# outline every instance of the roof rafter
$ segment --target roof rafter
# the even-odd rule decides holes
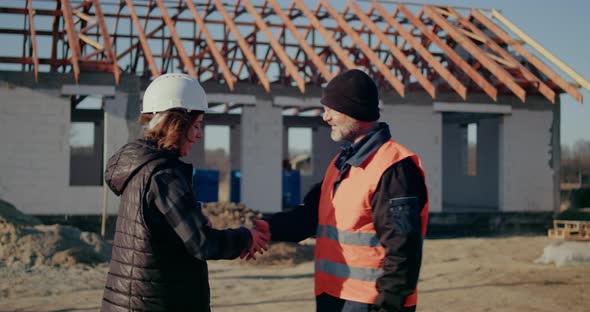
[[[526,49],[518,42],[514,41],[507,33],[488,19],[487,17],[477,10],[473,9],[472,14],[476,20],[483,24],[487,28],[509,45],[518,53],[525,58],[534,66],[553,81],[561,88],[569,94],[579,102],[582,103],[583,99],[581,93],[563,79],[535,56]]]
[[[32,56],[34,64],[34,69],[35,81],[38,81],[39,67],[38,53],[37,52],[36,35],[34,23],[34,13],[32,4],[32,0],[27,0],[27,7],[29,18],[30,32],[31,36]]]
[[[449,85],[465,100],[467,95],[466,87],[453,76],[439,61],[435,59],[433,55],[419,42],[408,32],[390,15],[386,11],[379,3],[375,2],[373,5],[389,25],[393,26],[404,39],[406,41],[425,59],[442,78],[446,80]]]
[[[269,41],[273,49],[279,58],[283,63],[287,69],[291,76],[295,81],[301,93],[305,93],[305,82],[285,52],[281,45],[274,37],[260,15],[256,11],[251,4],[249,0],[243,0],[246,10],[251,14],[254,19],[257,26],[265,35]]]
[[[175,46],[181,60],[184,66],[187,71],[191,76],[198,77],[198,76],[195,70],[193,61],[189,59],[187,54],[175,28],[174,23],[170,17],[164,4],[162,0],[156,0],[156,2],[159,7],[164,21],[171,35],[171,38]]]
[[[526,93],[523,88],[518,85],[514,80],[512,76],[508,73],[495,62],[488,57],[481,49],[470,40],[468,39],[452,25],[451,25],[447,19],[441,16],[438,12],[434,10],[428,5],[424,5],[424,9],[426,14],[433,19],[436,24],[443,29],[460,45],[475,58],[494,75],[499,79],[524,103],[526,98]]]
[[[217,63],[221,70],[227,84],[230,90],[234,91],[234,85],[235,81],[233,76],[231,72],[227,66],[225,58],[221,54],[218,48],[216,47],[215,42],[207,29],[203,20],[199,14],[195,6],[191,1],[187,1],[187,5],[193,14],[194,18],[198,25],[200,33],[204,36],[208,46],[207,48],[210,50],[213,57]]]
[[[578,83],[588,90],[590,91],[590,82],[580,75],[570,67],[564,63],[558,58],[547,50],[541,45],[529,36],[523,31],[511,22],[496,10],[492,10],[492,16],[497,19],[501,22],[508,28],[516,34],[519,38],[523,40],[532,47],[561,69],[571,77]]]
[[[248,44],[243,38],[234,22],[229,16],[227,12],[224,7],[223,3],[219,0],[215,0],[215,4],[218,10],[224,18],[229,28],[234,35],[242,52],[251,64],[249,64],[256,73],[258,77],[258,79],[262,84],[264,88],[267,92],[270,92],[270,83],[265,73],[260,66],[258,61],[250,49]]]
[[[290,31],[301,46],[304,51],[310,58],[316,67],[322,74],[326,80],[331,80],[333,76],[324,63],[314,51],[313,49],[300,34],[297,29],[288,17],[282,10],[275,0],[268,0],[268,1],[277,15],[282,19],[286,26]]]
[[[431,41],[437,44],[438,47],[444,51],[450,60],[458,66],[487,94],[495,101],[497,101],[497,89],[486,80],[451,48],[445,43],[435,34],[419,19],[412,14],[404,5],[400,3],[399,8],[402,13]]]
[[[138,33],[139,39],[141,45],[150,69],[151,73],[154,78],[157,78],[160,74],[158,70],[155,62],[145,34],[144,29],[141,25],[138,17],[135,10],[132,0],[126,0],[127,5],[130,11],[131,17],[132,15],[132,20]]]
[[[380,42],[384,43],[389,49],[390,47],[391,52],[397,59],[418,81],[431,96],[432,98],[436,98],[436,92],[435,88],[432,84],[427,78],[423,76],[419,69],[411,62],[407,58],[404,53],[379,30],[379,29],[357,5],[353,1],[349,0],[349,4],[355,13],[359,18],[363,24],[368,26],[371,31],[376,35]],[[372,50],[369,48],[370,52]]]
[[[93,4],[96,16],[97,16],[99,30],[105,46],[107,57],[112,63],[112,69],[116,84],[119,84],[120,75],[116,57],[115,56],[109,35],[108,29],[104,17],[104,15],[101,8],[99,0],[93,0]]]
[[[495,41],[490,38],[482,31],[474,25],[466,18],[461,17],[453,8],[448,8],[449,12],[455,16],[462,25],[467,27],[474,33],[482,38],[484,43],[493,51],[501,56],[501,59],[494,59],[498,62],[506,61],[506,63],[510,64],[519,70],[527,80],[534,82],[539,92],[545,96],[551,103],[555,104],[555,92],[548,87],[547,85],[534,75],[509,53],[504,49],[501,48]]]
[[[348,69],[352,69],[356,67],[354,63],[350,59],[347,54],[333,38],[329,34],[327,30],[322,26],[320,22],[316,17],[309,9],[302,0],[294,0],[297,4],[300,9],[303,13],[308,19],[312,27],[320,33],[324,38],[334,53],[338,58],[343,65]],[[320,4],[319,2],[318,7],[319,9]]]
[[[71,63],[73,67],[75,80],[77,83],[79,80],[80,70],[79,61],[80,53],[78,39],[77,34],[75,30],[72,15],[72,8],[69,0],[61,0],[62,5],[63,9],[63,16],[67,35],[68,39],[68,45],[70,49],[71,53]]]
[[[321,4],[336,21],[342,29],[359,47],[365,56],[369,58],[377,68],[381,74],[385,77],[395,90],[403,97],[405,96],[405,86],[398,78],[394,76],[390,70],[372,50],[363,42],[359,36],[337,12],[324,0],[320,0]]]

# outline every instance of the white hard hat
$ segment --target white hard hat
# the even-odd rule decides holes
[[[189,75],[180,73],[171,73],[162,75],[151,82],[144,93],[142,113],[155,113],[164,111],[175,108],[183,108],[189,111],[195,111],[193,110],[208,112],[208,104],[205,92],[199,83],[197,79]]]

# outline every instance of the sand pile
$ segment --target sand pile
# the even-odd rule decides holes
[[[110,256],[111,247],[100,239],[96,233],[82,232],[73,226],[53,225],[42,225],[38,219],[23,214],[12,205],[0,199],[0,263],[12,267],[34,267],[42,265],[57,266],[68,266],[81,263],[86,264],[93,264],[108,261]]]
[[[244,204],[226,203],[209,203],[203,208],[203,212],[210,220],[214,228],[220,229],[235,228],[243,225],[252,228],[254,218],[262,218],[261,214],[248,208]],[[313,260],[314,246],[309,244],[285,243],[281,242],[279,243],[271,243],[268,251],[261,255],[257,255],[257,261],[248,261],[246,262],[255,265],[292,265],[301,263],[307,261]]]

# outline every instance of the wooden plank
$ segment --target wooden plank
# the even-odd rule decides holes
[[[221,0],[215,0],[215,4],[218,10],[221,14],[225,20],[226,24],[234,35],[242,52],[249,62],[249,64],[256,73],[259,80],[267,92],[270,92],[270,83],[265,73],[262,69],[258,61],[250,49],[249,45],[244,39],[240,33],[234,21],[229,16]]]
[[[526,99],[526,93],[523,88],[518,85],[514,80],[512,76],[496,63],[485,55],[483,51],[469,39],[467,38],[452,25],[448,21],[429,6],[424,4],[424,11],[437,25],[443,29],[460,45],[475,58],[505,85],[524,103]]]
[[[98,25],[104,44],[108,58],[112,63],[112,68],[115,81],[118,86],[120,78],[119,70],[116,57],[111,42],[109,33],[101,6],[100,5],[99,0],[93,0],[94,10],[95,8],[95,14],[98,20]]]
[[[469,37],[482,43],[485,43],[485,39],[482,37],[472,32],[462,28],[458,28],[458,30],[462,32],[465,36]]]
[[[529,36],[523,31],[511,22],[496,10],[492,10],[492,17],[498,20],[502,23],[509,29],[516,34],[519,38],[523,40],[550,61],[567,74],[579,84],[586,89],[590,91],[590,82],[583,77],[563,62],[557,57],[547,50],[540,44]]]
[[[199,32],[203,34],[207,43],[207,47],[210,51],[217,64],[219,67],[230,90],[233,91],[234,89],[235,80],[231,72],[227,66],[225,58],[221,54],[215,43],[204,22],[192,1],[185,2],[193,14],[193,16],[199,28]]]
[[[349,0],[349,4],[362,23],[368,26],[371,31],[377,36],[379,40],[389,48],[391,52],[397,59],[418,81],[432,98],[436,98],[436,92],[435,88],[432,84],[420,71],[412,62],[408,60],[405,54],[392,42],[381,31],[359,7],[353,1]],[[388,72],[391,72],[388,67]]]
[[[68,39],[68,45],[70,49],[70,53],[71,63],[73,67],[75,80],[77,83],[79,80],[80,71],[79,62],[80,52],[80,48],[76,31],[74,25],[73,21],[71,5],[69,0],[61,0],[62,6],[62,14],[64,21],[67,35]]]
[[[430,30],[421,20],[416,17],[401,3],[399,3],[398,7],[403,14],[409,19],[411,23],[421,31],[423,35],[427,37],[431,41],[437,44],[440,49],[446,53],[447,57],[467,74],[477,85],[481,87],[483,91],[495,101],[497,101],[497,89],[477,72],[473,67],[460,57],[454,50],[441,40],[441,38]]]
[[[76,10],[72,12],[81,19],[86,21],[91,24],[96,24],[96,20],[87,14],[84,13]]]
[[[356,68],[355,64],[351,61],[348,55],[340,46],[329,33],[321,24],[319,20],[316,17],[309,9],[302,0],[294,0],[297,4],[301,11],[306,17],[310,23],[312,27],[320,33],[324,38],[334,53],[342,63],[347,69],[352,69]],[[318,3],[318,7],[319,7],[321,3]]]
[[[31,35],[32,54],[32,57],[34,65],[34,69],[35,81],[38,82],[39,68],[39,62],[37,49],[36,38],[36,34],[34,20],[34,11],[32,7],[32,0],[27,0],[27,6],[29,18],[29,22]]]
[[[281,45],[274,37],[266,24],[258,13],[251,4],[249,0],[243,0],[243,4],[247,10],[254,19],[257,26],[265,35],[269,41],[271,46],[279,58],[283,63],[287,70],[295,81],[301,93],[305,93],[305,81],[299,73],[297,69],[293,64],[291,60],[285,52]]]
[[[158,70],[154,60],[153,55],[150,48],[145,34],[142,26],[136,13],[132,0],[126,0],[126,3],[129,9],[131,16],[133,22],[138,34],[140,43],[142,47],[143,52],[146,59],[153,77],[155,78],[159,77],[160,73]]]
[[[517,60],[513,56],[500,46],[486,34],[468,20],[470,18],[463,18],[453,8],[449,8],[449,11],[456,15],[461,25],[466,26],[477,35],[484,39],[484,43],[493,51],[502,57],[498,57],[490,53],[487,53],[488,57],[492,58],[497,62],[508,66],[518,68],[526,80],[532,81],[541,94],[543,94],[551,103],[555,104],[555,92],[548,87],[544,82],[534,75]]]
[[[162,0],[156,0],[158,6],[159,6],[162,17],[170,33],[171,38],[176,48],[178,54],[185,68],[190,75],[194,77],[199,78],[195,70],[193,60],[189,59],[182,43],[175,28],[174,23],[170,17],[164,4]]]
[[[369,46],[367,46],[360,37],[340,15],[337,11],[332,8],[325,0],[320,0],[321,4],[334,19],[343,31],[345,32],[367,57],[397,92],[403,97],[405,96],[405,86],[391,71],[389,67],[383,63],[379,57],[373,52]],[[434,93],[433,87],[432,89],[433,93]]]
[[[582,94],[567,82],[530,52],[522,46],[523,41],[515,40],[503,30],[495,24],[479,11],[475,9],[471,11],[473,17],[481,23],[497,36],[510,46],[536,68],[579,102],[582,103],[583,99]]]
[[[268,0],[275,12],[283,21],[286,27],[287,27],[298,42],[303,50],[327,81],[330,81],[333,77],[332,73],[328,69],[324,63],[321,59],[315,52],[311,46],[305,40],[291,21],[282,10],[275,0]]]
[[[78,35],[79,39],[83,41],[89,45],[100,51],[104,50],[104,48],[100,43],[89,38],[89,37],[82,33],[79,33]]]
[[[383,19],[399,33],[401,37],[411,45],[420,55],[424,59],[429,63],[432,67],[457,93],[463,100],[467,100],[467,88],[437,60],[426,48],[407,31],[405,29],[400,23],[393,18],[393,16],[388,13],[379,3],[375,2],[373,6],[379,13]],[[400,9],[397,7],[396,11]]]

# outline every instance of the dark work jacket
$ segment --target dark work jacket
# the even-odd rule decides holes
[[[406,311],[402,306],[406,296],[410,295],[416,287],[421,264],[422,252],[422,238],[420,234],[421,223],[419,215],[427,200],[427,192],[424,179],[419,169],[411,159],[406,158],[393,165],[384,172],[371,202],[374,223],[378,238],[386,251],[383,266],[384,274],[377,279],[376,286],[380,294],[376,300],[374,308],[379,311]],[[304,198],[303,204],[296,208],[275,214],[267,218],[270,225],[272,241],[285,241],[298,242],[316,234],[318,222],[318,212],[321,189],[321,182],[311,188]],[[358,166],[370,157],[383,143],[391,138],[388,126],[381,122],[378,128],[370,133],[358,143],[342,149],[336,164],[342,175],[336,184],[346,178],[349,166]],[[395,209],[390,209],[394,199],[403,197],[418,197],[409,214],[394,214]]]
[[[105,181],[114,193],[122,197],[118,214],[111,261],[103,297],[101,311],[210,311],[210,292],[206,259],[234,259],[252,243],[248,229],[226,230],[216,230],[209,227],[192,190],[192,166],[179,160],[179,154],[158,149],[153,141],[139,140],[124,146],[109,159],[105,175]]]

